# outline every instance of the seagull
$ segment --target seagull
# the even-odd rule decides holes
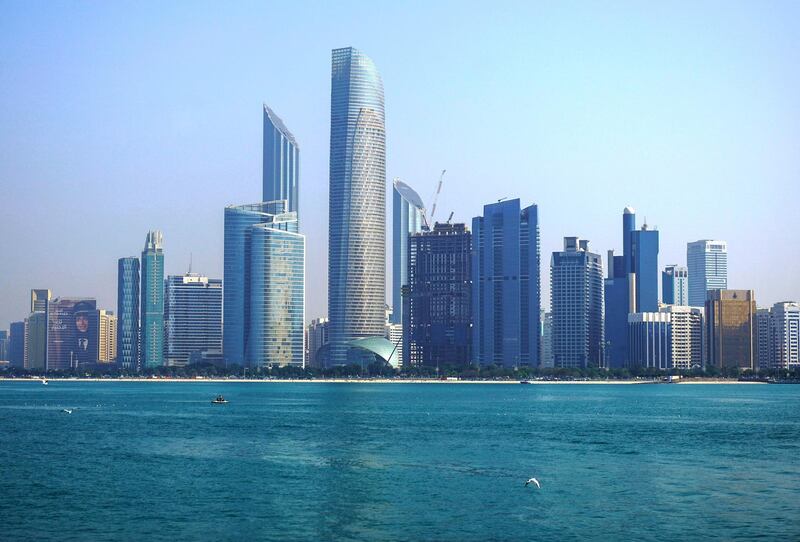
[[[72,414],[73,410],[71,409],[64,409],[61,411],[68,414]]]
[[[535,484],[537,488],[541,488],[541,486],[539,482],[536,478],[533,477],[531,478],[525,482],[525,487],[532,483]]]

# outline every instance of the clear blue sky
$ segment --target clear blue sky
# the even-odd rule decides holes
[[[372,56],[382,74],[386,93],[388,179],[402,177],[430,201],[440,169],[448,169],[438,217],[468,222],[486,203],[508,196],[539,204],[542,227],[542,285],[547,300],[550,254],[567,234],[589,238],[595,252],[621,248],[621,211],[629,204],[661,231],[660,265],[685,262],[685,242],[714,237],[729,241],[729,287],[755,289],[759,305],[800,297],[800,42],[798,2],[543,3],[391,2],[330,3],[50,2],[1,2],[0,12],[0,328],[26,316],[29,288],[50,287],[55,295],[95,296],[103,307],[116,310],[116,258],[139,254],[150,227],[164,231],[167,274],[186,272],[193,252],[194,270],[221,278],[223,206],[259,200],[261,183],[261,103],[265,101],[284,119],[301,144],[301,209],[308,250],[307,318],[326,313],[328,139],[331,48],[353,45]]]

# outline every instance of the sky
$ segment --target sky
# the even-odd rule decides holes
[[[754,289],[759,306],[800,298],[800,39],[798,2],[318,2],[0,2],[0,329],[28,314],[30,288],[50,288],[56,296],[96,296],[100,307],[116,310],[117,258],[141,254],[148,229],[163,230],[166,274],[194,271],[222,278],[224,205],[258,202],[261,195],[262,103],[267,102],[295,135],[301,148],[300,210],[302,230],[307,236],[307,319],[326,315],[330,50],[350,45],[373,58],[385,83],[387,144],[387,285],[391,280],[391,178],[401,177],[430,204],[441,169],[447,169],[436,218],[468,222],[487,204],[507,196],[540,206],[543,302],[548,307],[550,253],[561,248],[563,236],[588,238],[593,251],[622,250],[621,215],[626,204],[636,207],[638,219],[660,229],[660,266],[686,263],[686,242],[708,238],[728,241],[730,288]]]

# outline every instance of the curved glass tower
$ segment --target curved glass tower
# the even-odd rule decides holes
[[[394,179],[393,184],[393,237],[392,241],[393,259],[392,300],[392,323],[402,323],[404,311],[402,295],[402,287],[408,284],[408,249],[410,236],[423,230],[425,209],[422,199],[412,188],[399,179]]]
[[[263,196],[262,201],[267,202],[279,200],[287,200],[287,211],[298,213],[299,159],[299,148],[294,137],[282,121],[265,103],[263,109]]]
[[[117,348],[118,354],[118,361],[125,370],[139,370],[139,335],[140,273],[139,259],[135,257],[125,257],[118,260]]]
[[[141,283],[140,298],[141,314],[140,321],[141,347],[140,354],[142,367],[156,367],[164,365],[164,267],[163,236],[160,231],[156,230],[148,233],[145,246],[141,256]]]
[[[330,364],[367,361],[363,356],[349,350],[348,344],[354,339],[385,335],[385,136],[383,84],[373,61],[354,47],[332,50],[329,229],[329,274]]]

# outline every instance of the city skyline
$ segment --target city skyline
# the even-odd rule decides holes
[[[222,229],[218,209],[226,204],[257,200],[262,172],[260,104],[267,101],[291,127],[303,149],[303,231],[307,233],[307,320],[326,315],[327,194],[328,66],[330,48],[353,44],[376,61],[387,86],[388,178],[402,176],[426,201],[434,189],[438,171],[449,169],[440,204],[442,218],[452,210],[462,223],[479,213],[483,205],[506,195],[539,204],[544,255],[557,250],[561,237],[580,230],[599,254],[619,249],[615,215],[626,203],[648,211],[648,219],[661,232],[659,262],[685,265],[686,243],[698,239],[725,239],[729,246],[729,288],[754,289],[760,305],[799,298],[798,261],[750,261],[780,254],[800,220],[792,209],[798,158],[786,151],[796,148],[796,129],[791,122],[796,106],[797,74],[783,69],[792,58],[773,54],[771,64],[757,65],[772,50],[791,50],[793,39],[772,27],[770,37],[757,28],[745,29],[740,46],[725,31],[712,34],[726,45],[713,74],[680,92],[676,81],[697,76],[702,60],[679,66],[688,48],[699,43],[698,22],[689,23],[689,44],[680,47],[662,34],[650,39],[638,33],[650,53],[665,45],[668,91],[657,90],[658,75],[627,52],[619,64],[606,59],[609,74],[601,74],[577,60],[582,41],[566,52],[566,65],[554,73],[552,41],[507,37],[476,58],[488,58],[515,44],[512,56],[489,70],[489,83],[475,84],[467,78],[472,64],[438,41],[428,45],[444,55],[440,61],[422,54],[425,47],[390,48],[378,33],[348,27],[303,45],[291,65],[274,55],[277,41],[247,31],[229,47],[252,50],[266,70],[282,78],[252,76],[240,61],[225,69],[226,81],[204,92],[197,90],[201,59],[170,40],[163,54],[173,62],[184,57],[188,66],[167,77],[168,89],[158,93],[139,85],[140,98],[119,87],[108,57],[89,49],[75,34],[79,28],[98,33],[122,14],[116,7],[104,7],[82,24],[68,19],[64,39],[44,38],[41,52],[18,52],[32,45],[31,22],[54,26],[61,8],[56,6],[49,15],[35,8],[22,15],[9,7],[3,43],[12,54],[1,77],[7,90],[0,97],[4,130],[0,142],[9,152],[0,169],[11,204],[2,219],[4,259],[0,289],[0,328],[25,317],[29,289],[44,286],[64,296],[95,297],[100,307],[116,307],[116,261],[141,245],[141,232],[155,227],[165,232],[165,275],[184,272],[192,252],[198,269],[210,276],[222,276]],[[503,150],[490,142],[481,150],[458,133],[469,114],[469,123],[490,121],[501,131],[521,122],[530,129],[509,143],[507,165],[497,164]],[[118,226],[89,242],[81,244],[77,228],[57,228],[61,209],[83,209]],[[46,53],[63,45],[62,61],[73,62],[92,60],[97,84],[88,97]],[[109,48],[133,75],[150,73],[120,40],[108,35]],[[210,23],[210,13],[201,10],[194,25],[177,25],[176,36],[195,37]],[[749,12],[743,6],[721,15],[731,24],[738,17],[777,18],[777,13]],[[594,140],[594,150],[580,150],[588,141],[575,134],[578,127],[610,136],[611,142]],[[696,191],[679,213],[668,197],[676,187]],[[557,10],[530,13],[532,22],[571,20]],[[140,43],[146,34],[133,18],[122,33]],[[733,60],[734,52],[747,45],[757,45],[755,60]],[[519,70],[537,68],[532,95],[521,95],[527,81]],[[704,212],[712,191],[731,212]],[[588,119],[546,113],[547,104],[561,114],[574,104]],[[621,42],[597,31],[582,39],[609,37],[604,52],[621,47]],[[729,94],[722,105],[709,103],[722,84]],[[87,126],[103,122],[115,127],[101,136]],[[636,74],[643,89],[641,100],[631,95]],[[514,114],[496,104],[500,98],[515,103]],[[743,209],[758,222],[759,228],[739,219]],[[578,200],[568,209],[563,194],[576,192]],[[386,250],[387,293],[391,282],[391,258]],[[575,84],[583,77],[594,77],[588,91]],[[775,213],[788,218],[788,224],[765,220]],[[759,92],[770,94],[771,106],[760,105]],[[547,280],[542,280],[543,307],[549,298]],[[666,26],[650,19],[643,27],[661,29]],[[748,125],[748,130],[728,135],[734,125]],[[544,97],[542,106],[531,107],[534,94]],[[156,76],[165,67],[149,57]],[[209,60],[222,70],[220,51]],[[653,136],[660,129],[673,135],[663,140]],[[506,14],[492,16],[516,28]],[[181,15],[173,6],[164,21]],[[523,55],[543,51],[535,62]],[[554,101],[556,92],[566,91],[564,101]],[[503,77],[508,62],[520,62]],[[645,112],[649,123],[633,121]],[[459,16],[470,28],[477,21]],[[411,22],[400,16],[400,30]],[[628,137],[642,140],[630,148]],[[51,88],[64,93],[55,100]],[[443,68],[448,77],[433,76]],[[132,120],[143,108],[152,110]],[[25,71],[16,59],[26,58]],[[441,18],[441,7],[430,10]],[[582,29],[580,17],[571,23]]]

